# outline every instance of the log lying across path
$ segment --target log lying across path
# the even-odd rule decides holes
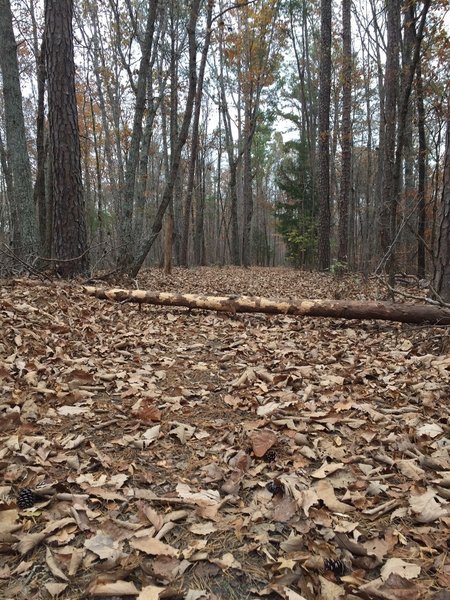
[[[158,305],[187,307],[193,309],[200,309],[227,312],[233,314],[241,312],[248,313],[263,313],[350,319],[371,319],[386,320],[410,323],[427,323],[445,325],[450,325],[450,310],[437,306],[424,304],[396,303],[369,301],[342,301],[314,299],[310,300],[274,300],[261,297],[239,296],[207,296],[195,294],[180,294],[165,292],[153,292],[141,290],[105,289],[88,286],[84,288],[86,293],[98,298],[122,302],[148,303]]]

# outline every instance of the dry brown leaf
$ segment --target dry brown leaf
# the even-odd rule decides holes
[[[9,509],[5,510],[0,510],[0,543],[4,540],[10,539],[10,534],[17,530],[22,526],[17,521],[19,517],[19,513],[17,509]]]
[[[11,570],[9,566],[7,565],[5,566],[0,567],[0,579],[8,579],[11,575]]]
[[[249,438],[252,446],[252,449],[256,457],[260,458],[264,456],[267,451],[277,442],[277,436],[271,431],[264,430],[266,431],[256,431],[249,434]]]
[[[147,554],[156,556],[163,555],[177,558],[180,554],[179,550],[169,545],[162,542],[151,536],[148,536],[140,538],[130,540],[130,545],[134,548],[146,553]]]
[[[46,561],[49,568],[52,574],[56,577],[65,581],[70,581],[67,577],[63,572],[59,566],[58,566],[50,549],[47,546],[46,551]]]
[[[220,558],[215,559],[211,558],[209,560],[210,562],[218,566],[223,570],[226,570],[230,568],[238,569],[242,569],[241,563],[235,559],[232,553],[226,553]]]
[[[159,587],[150,585],[143,588],[139,594],[137,600],[159,600],[161,592],[162,592],[167,588],[163,587]]]
[[[386,562],[381,569],[380,573],[382,581],[386,581],[392,573],[396,574],[400,576],[405,579],[414,579],[420,576],[421,570],[420,566],[412,563],[408,563],[399,558],[389,558]]]
[[[139,592],[134,583],[121,580],[117,580],[119,581],[108,583],[96,583],[92,584],[89,588],[89,592],[90,596],[96,597],[111,596],[137,596]]]
[[[355,507],[342,502],[337,499],[335,495],[334,489],[331,483],[325,480],[321,480],[315,484],[314,489],[319,499],[322,500],[327,507],[334,512],[338,512],[346,514],[355,510]]]
[[[383,600],[420,600],[423,596],[423,591],[418,585],[411,581],[403,578],[393,572],[385,582],[381,578],[372,581],[359,587],[360,592],[371,595],[378,599],[379,598]]]
[[[56,598],[65,591],[69,584],[65,583],[50,583],[45,583],[45,587],[49,593],[52,598]]]
[[[440,518],[450,515],[450,505],[442,506],[436,499],[436,493],[431,487],[428,491],[420,495],[413,496],[409,499],[409,503],[417,521],[421,523],[430,523]]]
[[[145,398],[140,401],[139,409],[135,413],[137,418],[146,423],[155,422],[161,421],[161,410],[156,406],[152,400]]]
[[[98,531],[96,535],[84,541],[84,545],[86,548],[98,556],[101,560],[107,560],[114,563],[122,556],[121,547],[120,543],[101,531]]]
[[[160,556],[152,560],[151,567],[151,571],[155,578],[159,581],[171,582],[173,580],[178,576],[182,568],[181,566],[182,564],[179,560],[173,557],[164,556]]]
[[[46,534],[41,532],[42,533],[28,534],[23,536],[19,542],[16,547],[18,552],[22,555],[26,554],[32,550],[37,546],[46,538]]]
[[[277,503],[274,509],[272,517],[275,522],[281,522],[286,523],[296,514],[298,506],[296,501],[292,498],[284,496],[279,503]]]
[[[319,576],[321,596],[321,600],[341,600],[346,598],[347,596],[345,588],[342,586],[330,581],[322,576]]]
[[[318,479],[322,479],[325,478],[331,474],[336,472],[344,467],[344,463],[331,463],[325,462],[321,467],[312,473],[311,472],[311,477]]]

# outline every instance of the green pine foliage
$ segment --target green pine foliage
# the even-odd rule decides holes
[[[275,211],[278,231],[283,237],[288,249],[288,256],[293,265],[300,268],[313,267],[317,243],[317,211],[316,195],[310,157],[305,143],[298,141],[290,141],[284,144],[284,156],[279,164],[276,181],[279,187],[284,193],[282,199],[276,203]]]

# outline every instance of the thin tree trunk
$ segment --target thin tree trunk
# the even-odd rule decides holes
[[[120,205],[119,193],[123,186],[123,172],[122,157],[120,147],[118,147],[117,164],[114,163],[111,131],[102,81],[100,75],[102,70],[106,71],[105,63],[100,41],[100,37],[98,17],[95,4],[89,3],[89,11],[92,28],[92,44],[88,46],[91,50],[91,59],[93,63],[97,94],[101,117],[108,181],[114,203],[113,208],[117,212]],[[111,108],[114,118],[116,102],[113,101],[113,94],[108,83],[107,86],[107,93],[111,103]]]
[[[395,153],[395,161],[393,175],[393,181],[390,218],[390,238],[392,243],[396,234],[397,210],[401,185],[401,176],[403,153],[409,101],[415,72],[420,59],[420,50],[423,37],[425,23],[431,0],[424,0],[419,26],[415,38],[415,44],[414,51],[403,78],[399,108],[397,134]],[[393,246],[392,248],[389,263],[390,266],[389,271],[392,279],[395,272],[395,254]]]
[[[5,181],[6,187],[6,197],[8,208],[9,216],[8,223],[11,228],[12,222],[11,205],[13,193],[13,181],[11,171],[7,160],[6,151],[0,131],[0,162]]]
[[[195,106],[192,129],[191,155],[190,157],[188,179],[185,203],[184,207],[180,255],[180,265],[186,267],[188,264],[188,254],[189,232],[195,173],[195,169],[198,149],[199,137],[199,127],[204,80],[207,57],[210,44],[212,29],[212,12],[214,4],[214,0],[209,0],[207,8],[207,27],[205,39],[202,51],[198,77],[195,101]]]
[[[395,152],[397,117],[397,109],[399,78],[400,28],[400,0],[387,0],[387,34],[388,38],[387,45],[386,64],[384,85],[385,93],[385,107],[383,127],[384,131],[384,148],[379,149],[383,156],[383,178],[381,208],[381,247],[384,260],[391,266],[387,268],[392,273],[392,266],[393,262],[389,260],[392,255],[392,250],[390,246],[393,240],[392,221],[392,215],[396,210],[396,204],[394,180],[395,170]]]
[[[224,54],[223,43],[223,28],[221,28],[219,40],[220,58],[219,86],[220,98],[220,106],[222,112],[225,136],[225,144],[227,153],[229,169],[229,183],[228,187],[229,191],[230,209],[231,241],[231,263],[235,265],[240,265],[239,223],[238,212],[237,170],[240,156],[235,157],[233,136],[232,133],[231,122],[225,86],[223,67],[223,58]]]
[[[161,230],[164,214],[172,198],[176,180],[178,176],[182,151],[187,139],[192,115],[197,81],[196,62],[196,26],[199,12],[200,0],[193,0],[191,5],[189,21],[187,28],[188,32],[189,48],[189,85],[185,110],[181,127],[176,143],[166,183],[161,201],[158,207],[149,237],[143,243],[136,258],[128,271],[131,276],[135,278]]]
[[[174,218],[172,213],[169,210],[165,217],[166,223],[164,235],[164,271],[165,275],[170,275],[172,272],[172,248],[173,240]]]
[[[447,122],[446,141],[442,188],[442,194],[436,210],[436,219],[434,249],[434,261],[435,259],[433,278],[433,289],[445,302],[450,303],[450,118]]]
[[[426,172],[427,146],[425,128],[425,115],[424,98],[421,66],[419,62],[417,66],[416,81],[417,110],[418,120],[418,137],[419,141],[418,164],[418,191],[417,195],[418,207],[417,240],[417,274],[420,280],[426,277],[426,252],[425,237],[426,215],[426,200],[425,196],[426,184]]]
[[[253,137],[252,108],[250,91],[245,95],[244,108],[243,150],[243,158],[242,162],[243,170],[243,216],[242,239],[242,266],[249,267],[252,261],[251,252],[251,236],[252,228],[253,206],[252,171],[252,162],[251,149]]]
[[[45,130],[45,83],[46,79],[45,58],[45,47],[43,40],[37,61],[37,86],[38,92],[36,122],[36,149],[37,153],[36,176],[33,197],[35,206],[38,211],[38,222],[40,246],[40,250],[44,257],[51,257],[51,248],[47,247],[45,242],[48,238],[46,230],[49,222],[47,201],[45,191],[45,163],[46,159]]]
[[[102,178],[98,142],[96,120],[92,97],[90,97],[91,118],[92,124],[93,143],[95,156],[96,185],[97,189],[97,218],[98,242],[100,246],[100,250],[102,253],[105,251],[104,244],[103,206],[103,193]]]
[[[331,248],[330,244],[331,226],[330,197],[330,112],[331,90],[331,38],[332,4],[331,0],[321,0],[321,33],[320,56],[320,79],[319,102],[319,130],[318,161],[319,169],[318,173],[319,181],[319,242],[318,265],[320,270],[329,270],[331,259]]]
[[[36,215],[33,203],[33,195],[31,169],[28,153],[27,144],[17,52],[17,47],[13,27],[10,0],[0,0],[0,67],[2,75],[6,140],[6,146],[13,187],[11,200],[11,206],[13,230],[13,250],[17,256],[25,259],[37,250],[37,228]]]
[[[340,263],[347,263],[349,250],[349,207],[351,200],[351,163],[352,157],[351,153],[352,139],[351,111],[352,77],[351,21],[351,0],[343,0],[342,4],[343,42],[343,63],[342,74],[343,86],[341,140],[342,154],[342,165],[339,207],[338,255],[338,259]]]
[[[144,42],[142,46],[142,55],[139,68],[136,90],[136,102],[133,121],[133,126],[125,173],[125,188],[121,200],[120,236],[121,250],[119,257],[119,265],[123,270],[129,267],[133,260],[133,209],[136,187],[136,178],[139,162],[139,151],[142,135],[144,114],[146,102],[146,91],[152,48],[158,0],[151,0],[148,11],[145,36]]]

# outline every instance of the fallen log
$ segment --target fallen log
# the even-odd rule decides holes
[[[87,294],[98,298],[121,302],[128,302],[145,303],[157,305],[186,307],[192,309],[199,309],[225,312],[233,314],[238,313],[262,313],[350,319],[369,319],[386,320],[410,323],[424,323],[444,325],[450,325],[450,310],[437,306],[421,304],[368,301],[324,300],[319,299],[307,300],[275,300],[262,297],[242,296],[207,296],[195,294],[181,294],[166,292],[154,292],[142,290],[106,289],[89,286],[83,288]]]

